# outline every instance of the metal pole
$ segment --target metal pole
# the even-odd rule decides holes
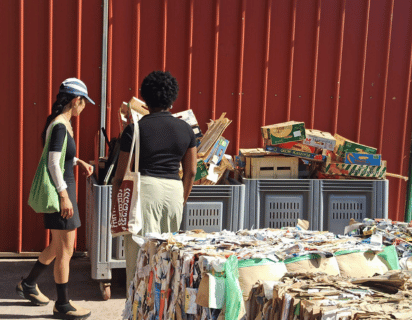
[[[107,62],[108,40],[108,18],[109,0],[103,0],[103,25],[102,48],[102,65],[101,67],[102,71],[101,94],[101,108],[100,127],[106,128],[106,101],[107,79]],[[105,141],[104,137],[101,133],[100,136],[99,153],[100,157],[105,157]]]
[[[412,180],[411,182],[412,176],[412,139],[411,137],[411,142],[410,146],[411,146],[410,150],[409,167],[409,177],[407,189],[406,198],[405,218],[405,222],[410,222],[412,219]]]

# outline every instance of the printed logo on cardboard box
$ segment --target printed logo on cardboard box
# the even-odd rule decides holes
[[[197,163],[197,171],[195,177],[195,181],[197,181],[208,175],[208,171],[206,167],[206,165],[203,160],[199,160]]]
[[[306,138],[305,133],[305,126],[303,122],[288,121],[288,122],[266,126],[261,127],[262,135],[264,139],[271,139],[271,145],[276,145],[287,142],[296,141],[301,141]]]
[[[311,160],[316,161],[326,161],[326,156],[325,156],[321,154],[317,154],[299,151],[290,149],[286,149],[275,146],[266,146],[266,150],[272,152],[280,154],[293,156]]]
[[[350,164],[366,165],[375,166],[380,166],[381,164],[381,155],[377,154],[373,154],[355,153],[346,153],[345,156],[345,163]]]
[[[223,137],[221,137],[215,144],[212,149],[207,158],[205,161],[207,163],[213,162],[214,164],[219,165],[225,153],[229,143],[229,141]]]

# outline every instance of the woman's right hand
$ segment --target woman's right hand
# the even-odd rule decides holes
[[[69,219],[73,217],[74,212],[72,203],[70,199],[67,194],[67,196],[60,197],[60,204],[61,214],[62,218],[67,219]]]

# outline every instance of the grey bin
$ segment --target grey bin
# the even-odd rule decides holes
[[[86,241],[91,263],[91,277],[95,280],[110,280],[112,276],[111,270],[115,268],[126,268],[124,252],[124,236],[113,238],[111,235],[110,223],[111,203],[111,195],[112,189],[111,185],[103,186],[96,184],[96,179],[87,179],[86,194]],[[224,229],[236,231],[243,226],[244,203],[245,193],[245,186],[236,181],[230,179],[231,185],[201,186],[194,186],[188,200],[183,213],[182,227],[187,230],[198,229],[203,229],[207,232],[220,231]]]
[[[388,218],[388,204],[389,180],[318,180],[319,188],[319,209],[321,221],[321,230],[326,230],[338,234],[343,234],[345,226],[347,226],[351,218],[361,222],[365,218]]]
[[[194,185],[187,202],[183,210],[183,216],[181,230],[185,230],[201,229],[207,232],[218,232],[224,230],[237,231],[243,228],[245,186],[237,181],[229,179],[230,185]]]
[[[316,180],[296,179],[251,179],[243,178],[242,181],[246,187],[244,229],[274,228],[277,229],[284,227],[292,227],[296,225],[298,219],[309,220],[311,230],[319,230],[320,224],[317,208],[318,206],[318,196]]]
[[[91,278],[95,280],[110,280],[112,276],[111,270],[115,268],[125,268],[126,264],[124,256],[124,241],[123,236],[112,238],[110,225],[111,203],[111,193],[112,189],[111,185],[102,186],[96,184],[96,179],[87,179],[86,194],[86,235],[87,247],[91,262]]]

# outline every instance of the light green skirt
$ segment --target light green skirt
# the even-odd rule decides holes
[[[178,231],[181,225],[183,210],[183,181],[177,180],[151,177],[149,176],[141,176],[141,185],[140,189],[141,203],[141,210],[143,217],[143,225],[141,233],[143,235],[150,233],[172,233]],[[127,292],[131,280],[132,282],[135,273],[136,263],[139,247],[129,234],[125,236],[126,276],[127,274],[126,290]]]

